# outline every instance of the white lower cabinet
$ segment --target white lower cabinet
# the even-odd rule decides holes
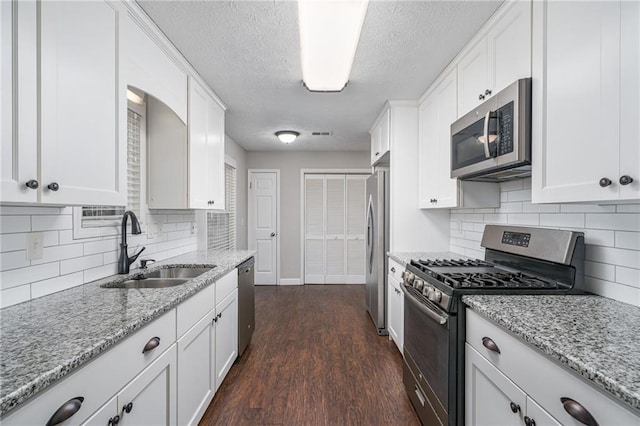
[[[215,338],[215,391],[219,388],[234,362],[237,357],[238,351],[238,291],[236,287],[230,295],[216,305]]]
[[[557,425],[582,425],[571,413],[584,412],[594,420],[592,424],[611,425],[640,425],[640,417],[622,404],[590,383],[550,359],[500,327],[467,308],[466,333],[466,360],[465,399],[466,425],[492,425],[527,424],[532,426]],[[514,402],[515,414],[511,409]]]
[[[184,425],[197,424],[207,407],[215,391],[215,378],[212,367],[215,356],[215,332],[213,324],[214,313],[212,309],[207,315],[200,320],[197,324],[178,340],[177,348],[178,354],[178,425]]]
[[[394,342],[401,353],[403,352],[404,332],[404,294],[401,288],[402,284],[401,274],[404,269],[400,264],[389,258],[388,264],[389,266],[387,292],[387,329],[390,337]]]

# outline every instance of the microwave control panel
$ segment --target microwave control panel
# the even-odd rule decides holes
[[[498,109],[499,124],[498,155],[502,155],[510,153],[514,150],[513,144],[514,128],[513,129],[514,102],[512,101]]]

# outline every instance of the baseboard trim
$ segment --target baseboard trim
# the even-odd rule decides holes
[[[282,279],[281,277],[279,284],[284,286],[287,285],[302,285],[302,283],[300,279],[298,278],[286,279]]]

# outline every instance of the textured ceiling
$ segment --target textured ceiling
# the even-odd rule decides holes
[[[503,1],[376,1],[370,0],[348,86],[340,93],[311,93],[302,87],[297,20],[297,2],[291,1],[138,1],[143,8],[227,105],[226,132],[247,150],[302,150],[315,151],[334,150],[353,151],[370,149],[368,131],[387,99],[417,99],[440,72],[500,5]],[[291,146],[276,141],[274,131],[291,128],[302,134]],[[313,131],[331,131],[333,136],[310,136]]]

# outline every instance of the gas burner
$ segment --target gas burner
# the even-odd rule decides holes
[[[552,289],[557,288],[557,284],[553,282],[548,281],[521,273],[498,272],[492,273],[464,273],[456,272],[454,273],[440,273],[439,276],[444,283],[455,288],[478,288],[489,289],[493,288],[498,289],[525,288]]]

